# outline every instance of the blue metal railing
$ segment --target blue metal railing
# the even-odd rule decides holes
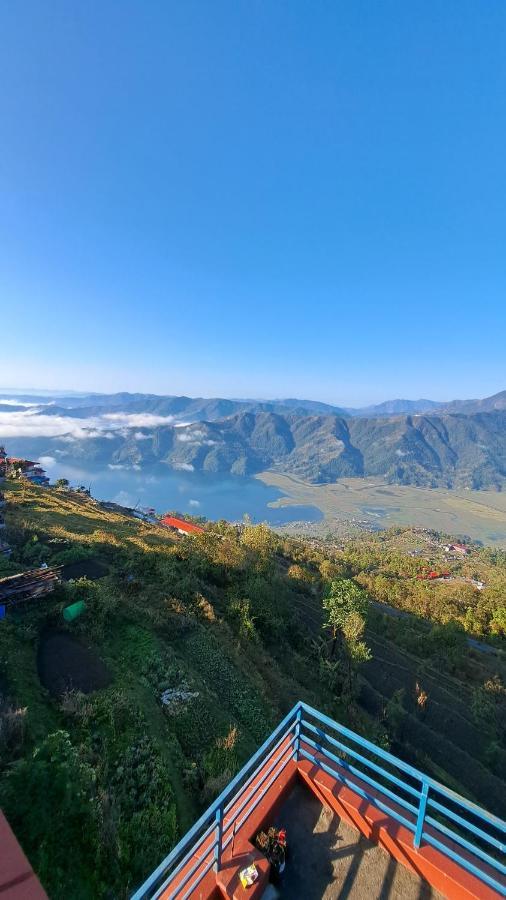
[[[500,895],[506,897],[506,823],[403,761],[304,703],[299,701],[226,788],[134,895],[131,900],[154,900],[170,889],[171,900],[186,900],[212,868],[220,870],[222,854],[234,839],[236,831],[241,827],[291,760],[306,760],[347,786],[357,794],[411,831],[415,849],[424,843],[434,847],[466,871],[474,875]]]

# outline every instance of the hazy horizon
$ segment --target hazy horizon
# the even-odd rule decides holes
[[[285,399],[298,399],[309,402],[319,402],[343,408],[364,407],[401,400],[411,402],[424,400],[445,403],[455,400],[480,399],[479,395],[466,397],[430,396],[426,393],[419,396],[408,397],[400,392],[395,395],[374,399],[357,404],[345,399],[339,401],[305,394],[299,395],[290,394],[282,395],[261,395],[240,396],[231,393],[219,395],[205,392],[190,393],[184,390],[179,393],[172,391],[162,392],[139,389],[128,390],[120,388],[112,391],[63,388],[47,389],[36,388],[32,386],[22,387],[14,387],[0,386],[0,403],[4,397],[29,395],[54,398],[97,396],[103,395],[127,393],[136,394],[152,394],[153,396],[168,397],[186,396],[207,399],[227,399],[239,402],[279,402]],[[499,393],[505,388],[499,387],[488,396]]]

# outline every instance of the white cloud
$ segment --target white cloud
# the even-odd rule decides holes
[[[40,456],[38,460],[41,466],[48,468],[56,464],[56,460],[55,457],[49,456]]]
[[[120,505],[128,507],[133,508],[135,501],[131,494],[124,491],[120,491],[114,498],[113,502],[115,502]]]
[[[24,410],[0,411],[0,440],[6,441],[12,438],[23,437],[59,437],[67,442],[100,437],[112,439],[119,435],[129,437],[132,428],[151,428],[171,424],[173,416],[156,416],[149,414],[132,414],[114,413],[80,419],[63,415],[52,416],[40,411],[40,407],[28,406]],[[137,431],[135,435],[136,440],[145,439],[149,436]]]
[[[133,465],[125,464],[108,464],[108,468],[111,470],[129,470],[131,469],[136,470],[140,470],[142,467],[137,464],[131,464]]]
[[[68,434],[77,439],[95,436],[85,425],[96,426],[95,420],[78,420],[64,416],[50,416],[38,413],[37,410],[29,409],[24,411],[0,412],[0,438],[5,439],[17,437],[55,437]]]
[[[150,435],[142,432],[135,432],[133,436],[136,441],[138,441],[145,440],[150,438]]]
[[[201,429],[196,429],[194,430],[177,434],[176,437],[178,441],[183,442],[208,445],[211,446],[217,443],[213,440],[209,439],[203,440],[207,433]]]
[[[15,400],[17,399],[5,398],[0,398],[0,404],[2,405],[31,408],[32,407],[44,405],[50,405],[48,404],[40,404],[34,405],[36,404]]]
[[[85,432],[84,437],[89,438],[102,437],[111,440],[117,437],[117,433],[102,431],[98,429],[86,429]]]
[[[174,416],[162,416],[146,413],[135,414],[119,413],[107,413],[102,416],[102,418],[111,422],[120,424],[125,427],[133,427],[140,428],[144,427],[151,428],[163,425],[169,425],[174,421]]]
[[[194,471],[194,467],[192,464],[186,463],[174,463],[172,468],[185,471]]]
[[[189,505],[193,507],[198,507],[201,505],[199,500],[194,499],[190,499],[189,501]]]

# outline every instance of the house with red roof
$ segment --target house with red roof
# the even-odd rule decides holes
[[[186,521],[182,519],[167,515],[160,520],[160,523],[166,527],[176,530],[181,534],[190,534],[203,533],[205,528]]]

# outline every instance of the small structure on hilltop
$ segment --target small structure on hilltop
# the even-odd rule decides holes
[[[53,591],[60,580],[62,566],[50,567],[46,566],[0,579],[0,608],[6,609],[34,599],[38,599]]]
[[[424,572],[417,574],[416,578],[419,580],[446,580],[451,578],[450,572],[440,572],[433,570],[428,572]]]
[[[205,529],[202,527],[186,521],[182,519],[167,515],[160,519],[160,524],[164,525],[164,526],[176,531],[181,534],[189,534],[204,533]]]
[[[470,548],[463,544],[457,543],[453,544],[449,544],[444,546],[444,551],[448,553],[454,553],[463,556],[471,554]]]
[[[49,479],[46,474],[44,469],[36,462],[18,457],[9,457],[4,455],[3,460],[6,475],[11,478],[24,478],[34,484],[41,486],[45,486],[49,484]]]
[[[50,479],[45,473],[45,471],[40,465],[36,465],[23,473],[25,478],[30,481],[30,482],[39,486],[45,486],[49,485]]]

